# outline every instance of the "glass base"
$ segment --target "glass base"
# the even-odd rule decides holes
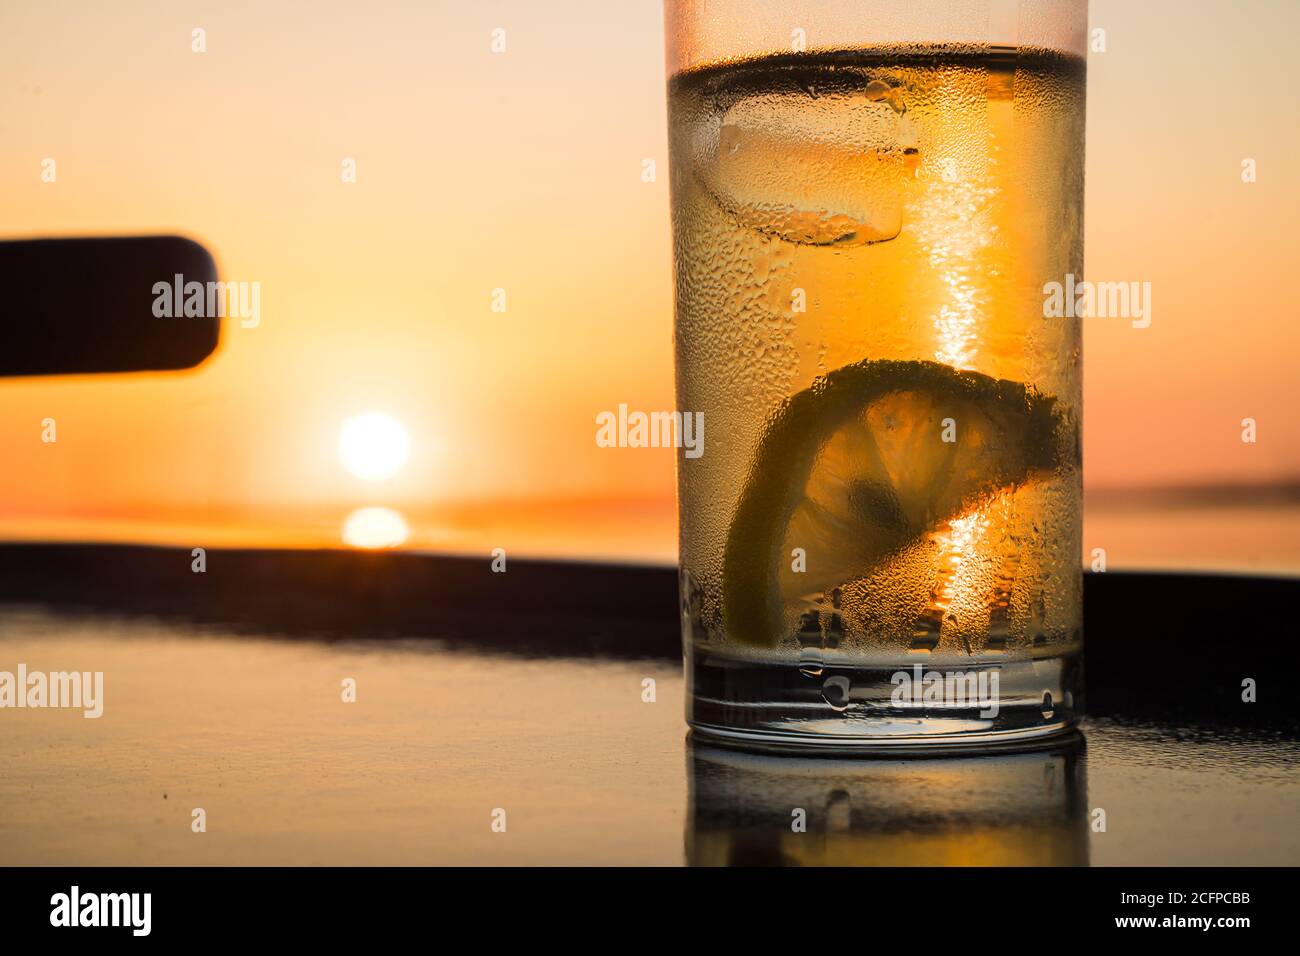
[[[1082,668],[1080,654],[1022,659],[906,659],[888,662],[826,664],[813,667],[781,662],[749,660],[696,648],[687,667],[692,680],[687,699],[687,721],[698,736],[721,745],[771,752],[932,752],[1013,746],[1068,734],[1076,724],[1081,710]]]

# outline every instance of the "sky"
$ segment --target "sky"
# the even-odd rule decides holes
[[[224,279],[260,282],[262,323],[253,329],[228,322],[218,354],[188,373],[3,381],[0,390],[0,536],[295,544],[337,540],[343,518],[360,506],[388,506],[409,516],[409,545],[467,551],[512,535],[526,551],[661,558],[675,547],[673,454],[665,450],[599,448],[594,416],[614,408],[673,409],[672,296],[662,11],[659,2],[445,3],[140,2],[100,6],[50,0],[7,0],[0,8],[0,237],[178,233],[212,250]],[[1274,0],[1239,3],[1094,0],[1090,23],[1106,30],[1106,50],[1089,55],[1086,264],[1088,278],[1152,282],[1152,326],[1085,321],[1085,482],[1089,489],[1294,481],[1300,474],[1300,413],[1296,409],[1297,310],[1291,295],[1300,209],[1300,135],[1292,38],[1300,27],[1300,5]],[[410,458],[392,479],[375,484],[349,473],[336,449],[343,421],[366,412],[386,412],[410,432]],[[1242,418],[1257,419],[1258,441],[1240,442]],[[1240,181],[1244,157],[1257,160],[1258,182]],[[40,441],[43,419],[57,420],[58,442]],[[206,30],[206,53],[191,52],[193,28]],[[44,158],[57,160],[57,181],[41,182]],[[356,160],[356,183],[341,182],[343,159]],[[491,51],[493,29],[505,29],[505,52]],[[494,289],[505,289],[505,312],[492,311]],[[644,182],[644,159],[659,172]]]

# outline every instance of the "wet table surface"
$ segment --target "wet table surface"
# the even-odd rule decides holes
[[[1031,753],[951,759],[827,760],[755,756],[696,745],[686,737],[680,664],[667,657],[538,656],[474,650],[434,640],[317,640],[260,635],[209,624],[0,604],[0,671],[104,671],[103,715],[92,720],[73,710],[0,710],[0,864],[148,865],[233,864],[988,864],[1001,863],[1207,865],[1300,864],[1300,742],[1293,730],[1103,717],[1086,722],[1082,740]],[[194,810],[203,809],[206,832],[193,832]],[[342,700],[348,679],[355,680],[356,702]]]

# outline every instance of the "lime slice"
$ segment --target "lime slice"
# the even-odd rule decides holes
[[[728,533],[723,565],[723,613],[728,639],[753,646],[774,647],[786,634],[783,610],[789,603],[864,577],[885,558],[946,521],[967,512],[994,495],[1053,471],[1064,461],[1077,461],[1077,430],[1055,400],[1021,384],[925,361],[875,360],[842,367],[786,401],[768,423]],[[806,567],[801,573],[792,569],[792,549],[804,550]]]

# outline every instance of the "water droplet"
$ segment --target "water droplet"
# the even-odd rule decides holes
[[[832,648],[837,648],[843,640],[844,632],[844,627],[842,618],[839,613],[829,613],[825,635],[825,646]]]
[[[820,612],[814,610],[804,612],[800,619],[800,629],[797,636],[800,645],[799,670],[804,676],[816,678],[821,675],[823,668],[823,635]]]
[[[864,90],[867,99],[874,102],[886,101],[899,115],[907,111],[901,87],[890,86],[887,82],[877,79],[868,83]]]
[[[851,683],[847,677],[835,676],[827,679],[822,686],[822,696],[827,703],[834,711],[843,713],[847,709],[850,698]]]
[[[1049,720],[1054,714],[1054,709],[1053,698],[1050,691],[1044,691],[1041,711],[1044,718]]]
[[[818,677],[822,674],[824,665],[822,653],[820,648],[806,648],[800,651],[799,664],[799,672],[807,677],[814,678]]]

